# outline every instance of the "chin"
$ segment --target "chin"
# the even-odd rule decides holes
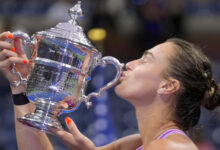
[[[114,90],[117,95],[122,98],[123,98],[123,96],[122,87],[120,85],[120,84],[116,86]]]
[[[115,93],[119,96],[120,94],[120,84],[118,85],[114,88]]]
[[[123,99],[127,100],[128,98],[128,94],[125,90],[125,88],[123,88],[120,84],[116,86],[114,90],[117,95]]]

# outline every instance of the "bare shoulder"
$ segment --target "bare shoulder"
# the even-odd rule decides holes
[[[142,141],[140,135],[141,134],[132,134],[134,135],[130,135],[117,140],[107,145],[100,147],[96,148],[96,150],[134,150],[138,147],[142,145]]]
[[[145,146],[143,150],[161,150],[159,149],[168,150],[198,150],[198,149],[195,144],[192,141],[188,140],[190,141],[185,140],[185,141],[174,140],[166,138],[167,139],[156,140],[152,142],[148,145],[146,147]]]

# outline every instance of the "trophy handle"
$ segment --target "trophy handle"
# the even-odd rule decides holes
[[[125,65],[121,63],[115,58],[110,56],[105,56],[107,57],[104,57],[100,60],[98,62],[96,66],[100,65],[104,67],[109,64],[111,64],[115,66],[117,72],[115,77],[112,81],[108,83],[103,87],[98,91],[100,92],[93,92],[89,94],[87,95],[89,96],[83,95],[79,100],[80,102],[84,101],[86,104],[87,108],[90,108],[92,104],[92,102],[88,101],[92,98],[90,97],[96,97],[101,96],[104,91],[112,87],[117,83],[119,79],[121,74],[122,68]]]
[[[22,42],[23,46],[30,48],[28,49],[34,48],[36,44],[35,44],[36,42],[35,41],[31,41],[29,35],[26,33],[19,31],[17,31],[12,33],[13,35],[13,39],[8,42],[13,43],[14,39],[17,38],[22,39]],[[15,65],[13,62],[11,72],[19,77],[19,81],[13,81],[12,85],[15,87],[17,87],[21,85],[22,84],[26,85],[27,81],[29,76],[28,76],[25,78],[22,77],[21,73],[15,70]]]

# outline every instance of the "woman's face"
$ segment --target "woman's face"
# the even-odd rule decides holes
[[[146,99],[153,100],[153,99],[157,94],[157,92],[161,84],[161,83],[165,81],[165,79],[162,74],[163,71],[167,68],[169,63],[169,59],[174,53],[174,46],[171,42],[167,42],[158,45],[147,51],[146,51],[140,59],[134,60],[126,64],[127,71],[124,71],[120,79],[120,83],[115,89],[116,93],[121,97],[125,99],[126,99],[132,103],[136,101],[137,102],[141,102],[141,100],[147,101],[146,100]]]

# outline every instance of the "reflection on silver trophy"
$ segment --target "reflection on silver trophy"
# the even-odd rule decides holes
[[[118,60],[113,57],[108,56],[102,58],[101,54],[90,42],[85,35],[82,28],[77,24],[77,19],[82,16],[81,3],[79,2],[68,11],[72,19],[68,22],[60,23],[55,27],[45,31],[38,32],[30,38],[26,33],[18,32],[14,32],[13,34],[15,38],[21,38],[24,42],[24,47],[28,47],[31,52],[31,59],[34,63],[34,67],[31,73],[27,78],[23,78],[20,73],[16,71],[16,66],[13,64],[12,72],[19,76],[20,80],[14,82],[14,86],[18,86],[21,84],[27,84],[27,90],[26,94],[29,100],[35,102],[36,108],[35,112],[28,114],[21,118],[18,118],[19,121],[25,124],[43,131],[50,133],[50,128],[61,129],[63,128],[57,118],[60,114],[72,112],[79,106],[81,102],[85,102],[88,108],[91,106],[90,98],[94,96],[100,96],[102,92],[116,84],[120,76],[122,65]],[[85,90],[87,86],[87,83],[90,79],[91,73],[94,68],[99,65],[105,66],[107,64],[112,64],[115,66],[117,71],[116,76],[113,80],[105,86],[97,93],[92,93],[87,96],[85,94]]]

